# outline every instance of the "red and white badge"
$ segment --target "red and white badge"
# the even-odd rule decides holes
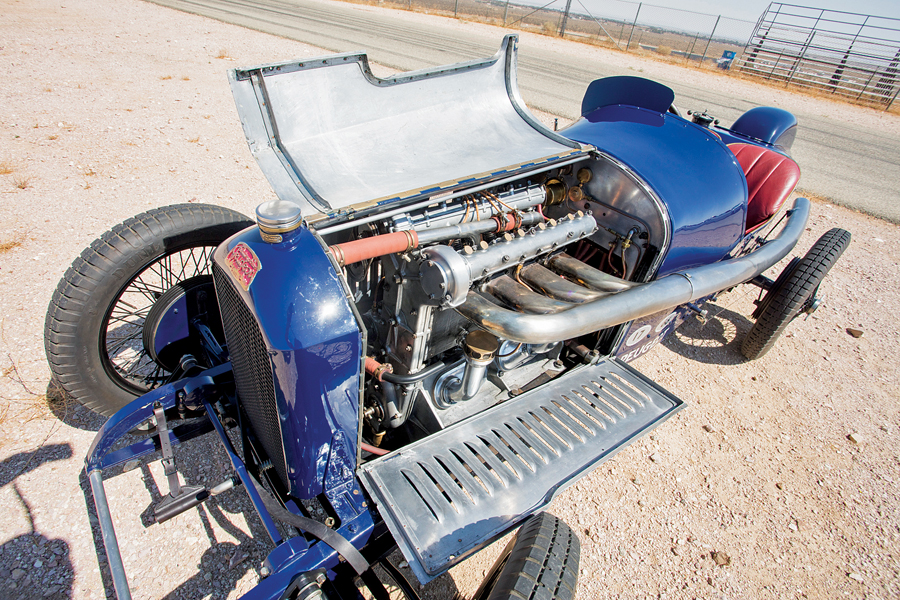
[[[261,264],[257,256],[247,244],[240,242],[227,253],[225,260],[233,276],[246,292],[249,288],[257,274],[261,269]]]

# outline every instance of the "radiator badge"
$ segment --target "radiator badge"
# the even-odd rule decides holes
[[[228,253],[225,260],[233,276],[246,292],[249,288],[257,274],[262,268],[259,259],[250,247],[241,241],[233,248]]]

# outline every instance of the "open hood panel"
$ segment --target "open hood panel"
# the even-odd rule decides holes
[[[516,78],[516,35],[506,36],[498,53],[492,58],[378,79],[372,74],[365,54],[348,54],[234,70],[228,75],[249,147],[279,198],[299,204],[310,222],[342,214],[379,209],[382,205],[421,199],[534,169],[538,166],[585,153],[590,149],[563,137],[544,127],[532,116],[519,95]]]

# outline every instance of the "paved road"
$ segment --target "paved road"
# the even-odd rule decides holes
[[[317,2],[313,0],[153,0],[160,4],[297,40],[335,52],[365,50],[373,61],[403,71],[418,69],[491,56],[499,46],[499,38],[475,28],[468,30],[416,23],[391,17],[389,11],[367,11],[351,4]],[[803,168],[801,188],[841,204],[900,223],[900,140],[875,130],[864,130],[810,114],[797,113],[801,128],[792,152]],[[527,103],[534,108],[568,118],[577,118],[583,92],[589,82],[599,77],[634,73],[595,61],[579,59],[552,51],[519,45],[519,81],[522,94]],[[707,109],[728,124],[756,103],[707,89],[690,88],[677,81],[659,79],[675,90],[678,107]]]

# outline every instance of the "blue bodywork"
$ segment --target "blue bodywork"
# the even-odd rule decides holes
[[[766,146],[783,154],[787,154],[790,150],[796,135],[798,123],[797,118],[790,112],[774,107],[757,107],[747,111],[736,120],[730,129],[720,128],[715,128],[725,139],[726,143],[753,143]]]
[[[215,259],[225,271],[223,257],[240,242],[249,246],[258,257],[261,267],[247,291],[235,288],[259,325],[272,364],[275,397],[283,442],[288,489],[297,498],[311,498],[325,491],[326,470],[336,446],[343,446],[342,455],[348,457],[348,474],[355,469],[359,417],[362,335],[341,281],[319,242],[308,229],[300,227],[275,245],[262,241],[258,228],[251,228],[231,238],[216,251]]]
[[[674,115],[631,106],[611,105],[593,111],[562,132],[576,141],[593,145],[626,165],[649,186],[668,207],[672,233],[671,245],[658,273],[659,277],[687,268],[716,262],[726,256],[743,238],[747,199],[747,184],[740,166],[728,148],[710,131]]]
[[[612,77],[595,81],[589,87],[583,102],[583,117],[562,132],[571,139],[592,145],[624,164],[663,201],[668,210],[672,234],[671,243],[656,274],[657,278],[685,269],[719,261],[727,257],[744,238],[748,192],[742,168],[726,143],[771,143],[792,141],[797,119],[782,109],[759,108],[749,111],[738,120],[734,129],[744,133],[739,134],[720,128],[713,130],[691,122],[666,110],[674,96],[669,89],[657,83],[632,77]],[[650,351],[681,323],[689,309],[683,308],[649,316],[621,327],[614,354],[627,363]],[[611,103],[628,100],[641,106]]]

